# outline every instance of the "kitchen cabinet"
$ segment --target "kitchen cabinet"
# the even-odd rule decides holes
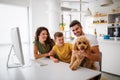
[[[111,13],[113,14],[108,14],[108,35],[110,35],[110,37],[120,37],[120,13]]]
[[[120,13],[111,13],[113,14],[108,14],[108,24],[120,24]]]
[[[102,69],[100,69],[104,72],[107,72],[112,74],[119,75],[120,77],[120,61],[119,63],[120,57],[120,41],[118,40],[119,41],[109,40],[110,39],[106,40],[100,39],[102,40],[98,40],[99,42],[100,51],[102,52]]]

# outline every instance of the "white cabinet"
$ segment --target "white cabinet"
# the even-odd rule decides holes
[[[102,52],[102,71],[105,72],[111,73],[116,75],[120,75],[120,41],[108,40],[99,40],[100,51]]]

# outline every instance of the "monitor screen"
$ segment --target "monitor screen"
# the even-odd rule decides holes
[[[24,58],[23,54],[21,41],[20,32],[18,27],[14,27],[16,28],[12,28],[11,31],[11,38],[14,52],[18,59],[21,65],[22,65],[26,64],[24,62]]]

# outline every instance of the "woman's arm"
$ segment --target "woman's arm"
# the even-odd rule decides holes
[[[36,45],[34,43],[34,55],[35,59],[36,59],[49,56],[49,53],[39,54],[38,53],[38,49]]]

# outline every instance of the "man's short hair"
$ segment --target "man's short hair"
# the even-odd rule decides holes
[[[63,35],[63,33],[61,32],[56,32],[54,35],[54,39],[56,39],[58,37],[62,37]]]
[[[69,26],[70,28],[75,25],[77,25],[81,27],[82,27],[80,22],[77,20],[73,20],[70,24]]]

